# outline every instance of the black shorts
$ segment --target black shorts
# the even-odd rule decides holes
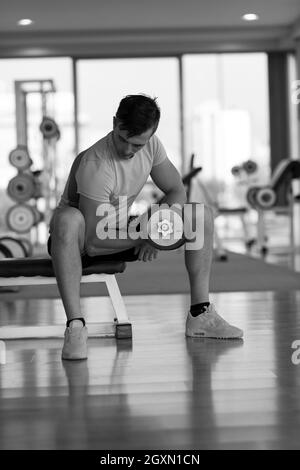
[[[135,261],[138,259],[138,254],[134,254],[134,248],[130,248],[130,249],[125,250],[111,254],[104,255],[100,255],[93,257],[88,256],[87,254],[83,254],[81,257],[82,261],[82,267],[86,267],[93,263],[97,260],[105,262],[108,261],[122,261],[126,262]],[[51,256],[51,234],[48,239],[47,245],[47,249],[50,256]]]

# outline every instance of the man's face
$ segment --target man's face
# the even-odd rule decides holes
[[[153,133],[153,129],[152,128],[141,134],[136,136],[128,137],[128,131],[120,129],[120,123],[115,117],[114,122],[113,139],[116,150],[118,155],[120,159],[131,159],[138,150],[142,149],[146,145]]]

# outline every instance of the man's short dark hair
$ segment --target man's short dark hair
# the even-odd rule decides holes
[[[122,99],[117,110],[116,117],[121,121],[120,128],[128,132],[128,138],[136,135],[140,135],[153,127],[153,134],[156,130],[160,119],[160,109],[156,102],[157,98],[152,98],[143,94],[137,95],[128,95]]]

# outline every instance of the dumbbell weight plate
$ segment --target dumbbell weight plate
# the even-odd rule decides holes
[[[48,117],[44,117],[41,124],[40,125],[40,130],[42,133],[44,138],[46,139],[50,139],[55,137],[59,138],[60,134],[58,127],[56,123],[53,119]]]
[[[25,248],[21,242],[19,240],[12,237],[1,237],[0,239],[0,243],[5,246],[9,249],[11,253],[13,258],[22,258],[27,257],[27,252]]]
[[[7,192],[10,198],[18,202],[24,202],[30,199],[34,196],[35,189],[34,180],[31,175],[25,174],[19,174],[10,180],[7,188]]]
[[[26,253],[26,257],[31,257],[33,253],[33,247],[31,242],[28,238],[22,237],[23,238],[18,238],[18,240],[23,246]]]
[[[257,170],[257,163],[255,161],[251,160],[246,160],[248,161],[244,162],[242,166],[244,170],[247,174],[252,174],[256,172]]]
[[[260,188],[257,186],[253,186],[249,188],[247,192],[246,197],[248,203],[252,208],[256,208],[256,199],[255,197],[256,193]]]
[[[182,218],[179,213],[171,209],[159,209],[152,214],[151,213],[147,225],[148,241],[151,245],[160,250],[173,250],[181,246],[185,242],[184,233],[184,226]]]
[[[13,166],[18,169],[18,170],[23,171],[27,169],[31,166],[32,162],[27,149],[25,146],[18,146],[18,147],[11,151],[9,155],[9,160],[12,166]]]
[[[241,167],[236,165],[237,166],[233,166],[231,170],[232,175],[236,177],[239,176],[241,171]]]
[[[275,205],[276,201],[276,194],[274,190],[270,187],[264,187],[258,189],[255,195],[255,201],[256,207],[260,208],[258,209],[266,210],[271,208]]]
[[[11,252],[4,244],[0,243],[0,259],[8,258],[12,258],[13,257]]]
[[[24,204],[19,204],[11,207],[8,211],[6,215],[6,222],[9,229],[18,233],[26,233],[34,226],[36,219],[35,214],[31,206]]]

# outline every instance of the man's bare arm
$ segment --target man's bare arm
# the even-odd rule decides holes
[[[159,203],[166,203],[169,205],[176,203],[182,206],[187,202],[187,198],[186,193],[181,177],[179,173],[175,167],[168,158],[160,164],[153,167],[151,172],[151,176],[153,181],[156,185],[165,195]]]

